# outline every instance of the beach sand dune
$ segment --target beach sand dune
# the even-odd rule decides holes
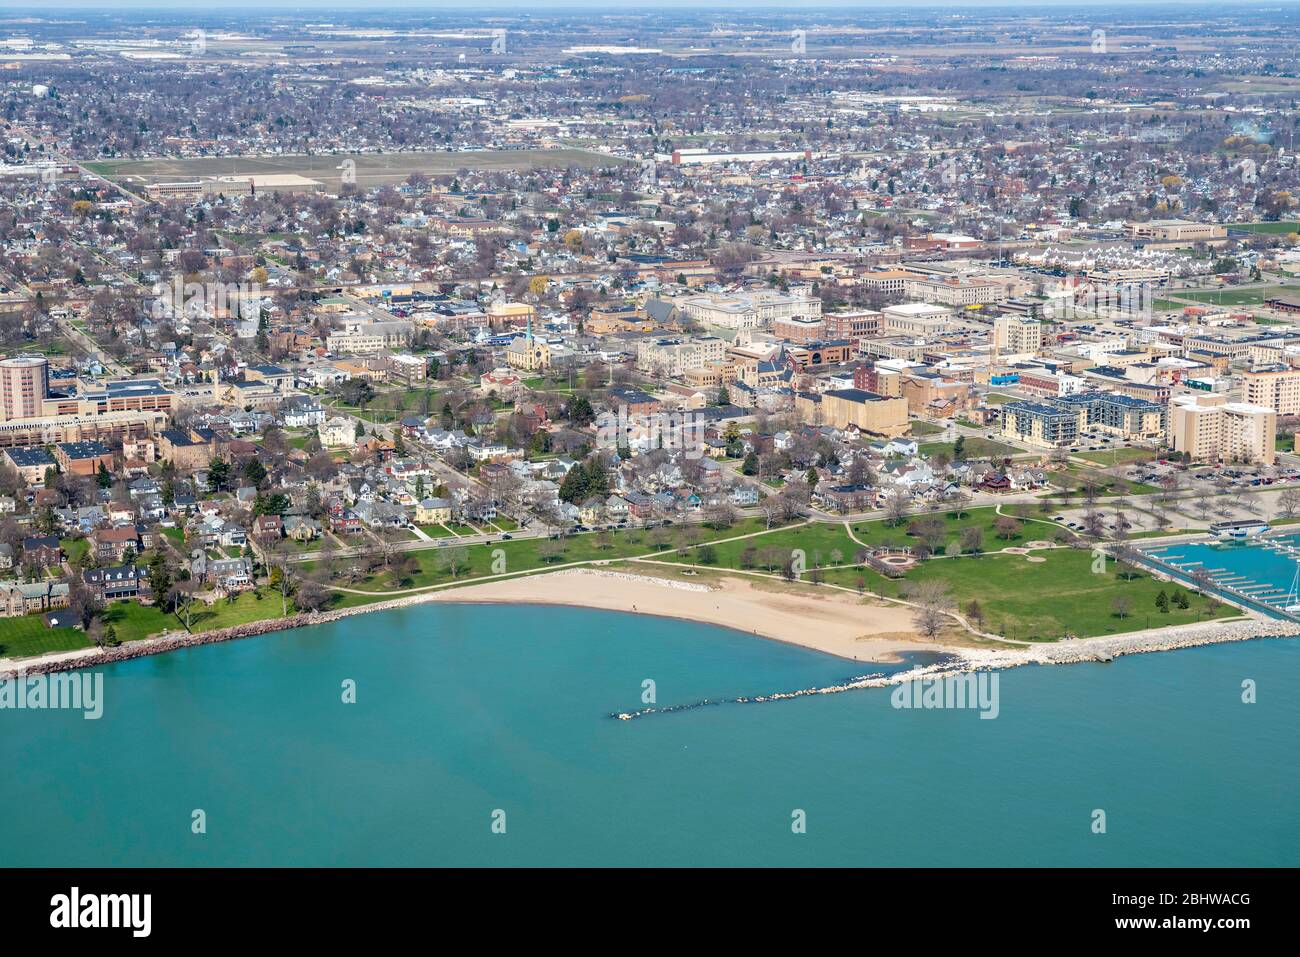
[[[807,595],[784,589],[780,583],[736,577],[708,578],[707,585],[676,578],[586,570],[573,570],[466,586],[438,595],[436,600],[450,602],[566,605],[647,614],[710,623],[828,653],[851,660],[885,662],[897,661],[901,652],[950,650],[927,641],[914,631],[908,608],[865,603],[855,595],[826,589]]]

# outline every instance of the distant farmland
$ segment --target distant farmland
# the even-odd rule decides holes
[[[357,184],[362,189],[384,185],[398,185],[417,172],[431,177],[450,176],[460,171],[518,171],[541,168],[554,169],[576,166],[586,168],[621,165],[629,161],[592,151],[568,148],[548,150],[498,150],[451,152],[418,152],[377,155],[301,155],[122,160],[88,162],[81,165],[132,190],[139,190],[149,183],[178,182],[225,175],[276,174],[296,174],[320,181],[328,191],[337,193],[341,186],[342,171],[339,167],[345,159],[355,161]]]

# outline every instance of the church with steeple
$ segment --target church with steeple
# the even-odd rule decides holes
[[[526,371],[540,371],[548,369],[551,364],[551,350],[546,341],[535,338],[532,328],[532,316],[528,317],[525,335],[515,337],[506,348],[506,361],[511,368]]]

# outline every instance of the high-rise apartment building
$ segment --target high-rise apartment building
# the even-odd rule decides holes
[[[1249,404],[1272,409],[1282,416],[1300,413],[1300,369],[1284,365],[1255,366],[1243,374],[1242,400]]]
[[[1230,402],[1224,395],[1195,395],[1175,396],[1170,403],[1170,442],[1175,450],[1186,453],[1197,461],[1247,462],[1271,465],[1275,458],[1276,410],[1242,402]]]
[[[35,418],[43,415],[43,404],[49,393],[49,378],[48,361],[44,356],[30,355],[21,355],[0,360],[0,414],[6,420]]]

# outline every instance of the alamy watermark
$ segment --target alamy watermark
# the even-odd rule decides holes
[[[1154,288],[1150,282],[1120,282],[1116,283],[1054,283],[1044,290],[1047,300],[1043,308],[1043,318],[1050,320],[1099,319],[1116,318],[1150,319],[1154,313]]]
[[[102,717],[104,702],[102,672],[63,672],[29,675],[23,670],[0,679],[0,710],[81,710],[85,720],[96,720]]]
[[[621,404],[616,412],[605,412],[597,417],[597,444],[600,448],[614,450],[625,448],[630,451],[645,452],[661,449],[681,452],[688,460],[703,457],[707,417],[697,412],[632,413],[626,404]]]
[[[263,293],[258,283],[215,283],[185,282],[182,277],[176,275],[171,283],[155,283],[152,289],[154,296],[151,306],[152,317],[159,321],[179,316],[215,318],[221,316],[251,320],[259,320]]]
[[[999,675],[995,672],[970,672],[931,678],[914,678],[899,685],[891,694],[891,705],[900,710],[962,709],[979,710],[981,719],[996,719],[1000,711]]]

